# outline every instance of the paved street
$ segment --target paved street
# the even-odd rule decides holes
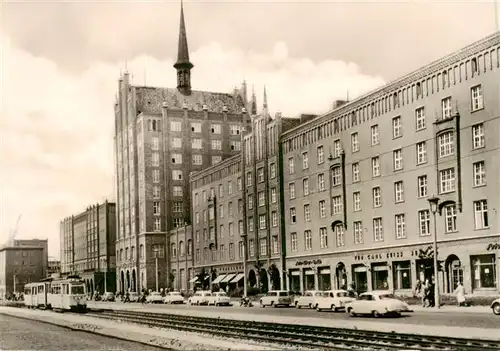
[[[161,348],[151,347],[139,344],[101,336],[83,332],[78,332],[44,323],[4,315],[0,315],[0,349],[3,350],[136,350],[155,351],[166,350]]]
[[[461,313],[441,313],[422,311],[417,311],[397,319],[390,319],[392,322],[421,325],[451,326],[456,327],[470,327],[496,329],[500,329],[500,317],[492,314],[467,312]],[[274,315],[296,317],[304,316],[308,317],[343,320],[370,319],[370,317],[362,318],[355,318],[349,317],[347,313],[341,312],[336,313],[330,312],[316,312],[316,310],[288,308],[245,308],[237,306],[229,307],[197,306],[179,305],[147,304],[147,308],[157,309],[160,311],[167,311],[171,309],[177,310],[188,309],[192,311],[204,311],[217,310],[218,313],[226,309],[229,317],[231,313],[239,313],[263,315]],[[144,308],[143,305],[135,303],[131,304],[124,304],[119,302],[111,303],[100,303],[90,302],[89,307],[94,306],[104,308],[114,306],[122,308],[139,309]]]

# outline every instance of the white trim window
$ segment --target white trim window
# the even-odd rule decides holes
[[[380,141],[379,136],[379,127],[378,125],[374,125],[372,126],[371,127],[371,145],[373,146],[378,145]]]
[[[361,181],[360,180],[360,167],[358,162],[356,162],[352,164],[352,181],[353,183]]]
[[[426,197],[428,194],[427,175],[422,175],[417,178],[418,192],[418,197],[421,198]]]
[[[310,222],[311,218],[310,204],[305,204],[304,207],[304,221],[309,222]]]
[[[170,130],[173,132],[181,132],[182,130],[182,122],[180,121],[171,121],[170,124]]]
[[[440,192],[441,194],[448,193],[455,191],[455,172],[454,168],[448,168],[450,169],[441,170],[440,173]]]
[[[338,186],[341,185],[342,180],[341,173],[341,168],[340,166],[336,166],[332,168],[332,187]]]
[[[395,203],[405,202],[404,201],[404,188],[403,181],[399,181],[394,183],[394,189]]]
[[[480,162],[475,162],[473,165],[473,173],[474,185],[475,187],[479,186],[483,186],[486,185],[486,177],[485,162],[483,161],[478,161]]]
[[[398,117],[394,117],[392,120],[393,138],[398,138],[402,136],[402,127],[401,118],[399,115]]]
[[[324,173],[320,173],[319,175],[318,173],[318,189],[319,191],[323,191],[326,190],[325,182],[325,178]]]
[[[307,152],[303,152],[302,155],[302,169],[308,169],[308,154]]]
[[[297,234],[295,231],[293,234],[292,232],[290,236],[291,250],[293,252],[297,252],[298,250],[298,239]]]
[[[273,227],[277,227],[278,225],[278,216],[277,211],[272,211],[271,215],[272,221],[272,225]]]
[[[425,109],[424,107],[420,107],[415,110],[416,128],[417,132],[426,128],[426,122]]]
[[[423,164],[427,162],[427,146],[425,141],[423,141],[416,144],[417,160],[417,165]]]
[[[342,213],[342,198],[339,194],[339,196],[334,196],[332,200],[333,200],[333,215]]]
[[[271,188],[271,203],[276,203],[277,201],[277,192],[276,188]]]
[[[445,218],[445,232],[448,233],[456,232],[457,230],[457,214],[456,207],[453,203],[453,205],[449,205],[445,206],[444,210]]]
[[[335,158],[340,157],[342,150],[341,144],[340,140],[335,140],[333,143],[334,154],[333,157]]]
[[[317,147],[317,163],[320,164],[324,163],[324,149],[323,145],[321,145]]]
[[[480,200],[478,201],[474,201],[474,211],[475,229],[485,229],[489,227],[488,214],[487,200]]]
[[[336,242],[336,246],[339,247],[345,246],[345,236],[344,225],[342,224],[338,224],[335,226]]]
[[[393,151],[393,162],[394,169],[395,171],[404,169],[403,168],[403,156],[402,149],[398,149]]]
[[[157,232],[161,231],[161,218],[157,217],[155,217],[154,220],[154,229],[152,229],[156,232]]]
[[[321,200],[320,202],[319,200],[319,206],[320,218],[326,218],[326,204],[325,200]]]
[[[358,152],[360,148],[359,147],[359,136],[357,132],[351,134],[351,143],[352,153]]]
[[[376,242],[380,242],[384,240],[383,225],[381,216],[373,219],[373,229],[374,241]]]
[[[266,216],[265,214],[261,214],[260,216],[259,214],[259,229],[266,229]]]
[[[396,214],[395,217],[395,224],[396,238],[398,239],[402,239],[406,238],[406,234],[405,215],[403,214]]]
[[[430,211],[426,209],[427,210],[421,210],[418,212],[419,228],[419,235],[422,236],[427,236],[431,235],[430,228]]]
[[[481,85],[478,85],[471,88],[471,107],[473,112],[478,110],[483,109],[484,105],[482,87]]]
[[[320,247],[323,248],[327,248],[328,246],[328,232],[326,227],[322,227],[321,229],[320,227],[319,237],[320,235]]]
[[[214,150],[221,150],[222,148],[222,141],[219,139],[212,139],[211,142],[211,149]]]
[[[309,194],[309,180],[308,178],[304,178],[303,181],[303,196],[308,196]]]
[[[353,223],[354,242],[356,244],[362,244],[363,242],[363,232],[362,223],[361,221],[357,221]]]
[[[295,224],[297,220],[296,215],[296,211],[295,207],[291,207],[293,208],[290,208],[290,220],[292,224]]]
[[[376,177],[380,176],[380,160],[379,156],[375,156],[377,157],[372,157],[371,164],[372,162],[372,177]]]
[[[439,156],[440,158],[450,156],[454,154],[455,152],[455,147],[454,142],[455,144],[454,132],[452,131],[448,131],[448,132],[443,133],[438,137],[439,151]]]
[[[484,125],[481,123],[477,124],[472,126],[472,137],[473,149],[476,149],[485,147]]]
[[[262,191],[258,193],[258,201],[259,207],[261,207],[265,205],[265,193],[266,192]]]
[[[296,196],[295,191],[295,183],[291,182],[293,183],[289,183],[289,199],[295,199]]]
[[[161,202],[155,201],[153,203],[153,214],[155,215],[159,215],[161,214],[161,210],[160,203]]]
[[[452,114],[452,102],[451,97],[447,97],[447,98],[442,99],[442,117],[443,119],[450,118]]]
[[[191,141],[191,145],[192,149],[201,150],[203,147],[203,143],[201,138],[193,138]]]
[[[374,187],[372,190],[373,207],[376,208],[381,206],[381,188],[379,187]]]
[[[359,191],[355,192],[353,192],[353,210],[354,212],[361,211],[361,196]]]
[[[312,234],[311,230],[307,230],[305,231],[304,232],[304,236],[305,250],[312,250]]]
[[[289,174],[293,174],[295,169],[294,164],[294,158],[292,157],[291,156],[288,160],[288,162]]]

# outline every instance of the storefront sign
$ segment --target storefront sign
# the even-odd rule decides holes
[[[317,265],[322,264],[322,260],[321,259],[317,259],[315,260],[311,260],[297,261],[295,264],[295,266],[302,266]]]
[[[388,259],[403,258],[404,256],[403,252],[401,251],[399,252],[395,252],[381,253],[362,255],[357,255],[354,257],[355,261],[362,261],[366,260],[370,261],[375,260],[381,260]]]
[[[500,250],[500,243],[490,243],[487,247],[487,251],[489,251]]]

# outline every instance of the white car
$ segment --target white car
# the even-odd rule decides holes
[[[225,306],[229,306],[230,304],[230,297],[224,292],[216,292],[211,294],[212,295],[208,297],[208,305],[220,306],[224,305]]]
[[[289,292],[288,291],[280,290],[274,290],[270,291],[264,296],[260,299],[260,305],[263,309],[266,306],[276,307],[281,306],[285,306],[289,307],[292,303],[292,298]]]
[[[345,305],[356,300],[356,298],[350,296],[348,291],[344,290],[330,290],[323,292],[322,296],[316,299],[316,310],[319,312],[325,310],[330,310],[336,313],[338,310],[345,309]]]
[[[184,302],[184,297],[182,296],[180,292],[175,291],[173,292],[168,292],[164,298],[163,296],[163,303],[168,304],[183,304]]]
[[[322,296],[323,295],[323,291],[318,291],[312,290],[314,291],[307,291],[302,295],[295,298],[294,304],[296,308],[306,307],[309,308],[316,308],[317,306],[316,300]]]
[[[386,291],[373,291],[360,294],[357,300],[348,303],[345,307],[346,311],[350,316],[354,317],[358,315],[371,315],[374,317],[378,317],[390,315],[400,316],[402,312],[412,312],[410,309],[408,304],[398,299],[392,294]]]
[[[197,291],[195,294],[188,299],[188,304],[193,305],[208,305],[209,299],[209,297],[213,294],[209,291]]]
[[[162,303],[163,299],[162,295],[158,292],[151,292],[146,298],[146,302],[151,303]]]
[[[491,305],[492,310],[495,315],[500,315],[500,298],[499,298],[495,300],[494,300]]]

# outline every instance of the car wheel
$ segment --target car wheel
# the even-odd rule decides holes
[[[334,312],[337,312],[337,310],[336,306],[332,304],[331,306],[331,310]]]
[[[314,307],[316,310],[318,308],[318,304],[317,303]]]
[[[496,315],[500,315],[500,303],[495,303],[497,304],[493,305],[492,309],[494,314]]]
[[[375,318],[380,318],[382,316],[379,312],[375,310],[376,311],[372,311],[372,316]]]
[[[320,309],[319,305],[316,305],[316,310],[317,312],[321,312],[321,307]]]
[[[354,312],[353,308],[349,308],[347,312],[348,312],[348,313],[351,317],[355,317],[358,315]]]

